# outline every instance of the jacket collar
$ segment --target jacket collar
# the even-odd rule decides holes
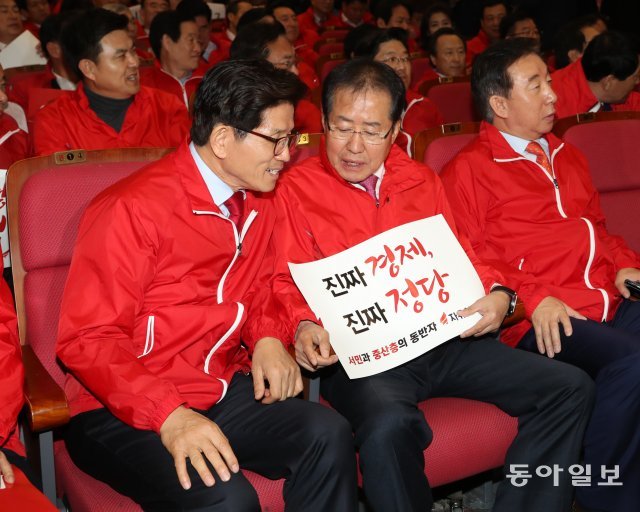
[[[504,160],[511,160],[523,157],[517,153],[513,149],[497,129],[492,124],[482,121],[479,134],[480,141],[488,145],[491,152],[492,159],[495,161]],[[551,155],[563,146],[563,142],[550,132],[544,136],[549,144],[549,149]]]

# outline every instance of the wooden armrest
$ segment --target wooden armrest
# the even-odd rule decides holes
[[[24,388],[25,400],[28,410],[27,415],[31,430],[35,432],[52,429],[65,424],[69,421],[70,417],[69,407],[64,392],[43,366],[30,345],[22,345],[22,357],[25,370],[25,384]]]
[[[510,327],[516,324],[525,318],[525,314],[524,303],[518,297],[514,314],[504,320],[501,326],[503,328]]]

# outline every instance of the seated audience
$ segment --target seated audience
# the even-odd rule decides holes
[[[300,28],[295,11],[295,5],[289,0],[277,0],[268,4],[268,11],[276,20],[282,24],[285,29],[287,39],[289,40],[294,47],[297,56],[313,71],[318,55],[314,50],[315,43],[320,40],[317,31]]]
[[[310,30],[319,33],[323,29],[329,27],[333,28],[341,26],[342,22],[340,17],[333,14],[334,4],[334,0],[310,0],[310,7],[303,13],[297,16],[298,23],[301,30]]]
[[[609,235],[584,155],[571,145],[563,142],[552,134],[556,98],[546,66],[529,41],[520,39],[497,43],[475,60],[471,81],[474,100],[484,119],[478,136],[443,170],[442,177],[459,231],[470,240],[478,257],[502,271],[507,286],[515,288],[524,303],[526,320],[501,331],[501,338],[506,344],[582,368],[596,380],[596,402],[584,442],[584,466],[594,469],[590,486],[576,488],[580,511],[640,510],[640,489],[637,485],[607,486],[603,467],[619,469],[619,482],[640,482],[640,430],[636,427],[640,414],[640,302],[630,302],[624,279],[640,280],[640,256],[632,251],[620,237]],[[516,393],[528,388],[526,383],[512,387]],[[543,507],[528,510],[548,510]]]
[[[227,29],[222,32],[212,32],[211,39],[217,48],[218,55],[216,59],[219,61],[225,60],[229,58],[229,52],[231,44],[235,38],[237,33],[237,25],[242,16],[253,8],[252,2],[248,0],[229,0],[226,9]]]
[[[451,28],[453,27],[451,10],[448,5],[442,3],[436,2],[424,11],[420,27],[420,32],[422,44],[421,45],[425,51],[428,45],[428,40],[431,35],[443,28]]]
[[[198,39],[198,28],[194,18],[187,14],[176,11],[165,11],[156,15],[151,25],[150,40],[156,59],[154,66],[145,68],[140,71],[140,81],[142,85],[155,88],[175,95],[188,109],[190,99],[195,92],[202,79],[204,72],[198,68],[200,62],[201,48]]]
[[[6,84],[4,76],[4,71],[0,65],[0,169],[7,170],[14,162],[29,157],[29,144],[28,133],[19,127],[17,122],[12,116],[5,113],[8,105],[8,98],[6,92]],[[6,226],[6,217],[3,224]],[[3,254],[6,248],[3,247]],[[6,249],[8,252],[8,243]]]
[[[211,25],[212,13],[207,3],[203,0],[182,0],[176,7],[176,12],[184,14],[194,19],[198,29],[198,40],[201,50],[201,59],[199,66],[206,70],[222,60],[215,44],[211,39],[212,31]]]
[[[587,43],[583,33],[576,22],[572,22],[560,28],[554,37],[553,54],[553,58],[554,70],[562,69],[581,58],[586,47]]]
[[[333,28],[344,28],[349,30],[357,27],[365,23],[373,23],[373,16],[368,10],[368,0],[341,0],[340,23]]]
[[[65,389],[70,400],[72,416],[65,441],[76,466],[138,502],[144,510],[260,511],[257,493],[239,469],[248,469],[274,479],[285,478],[284,497],[288,511],[357,511],[356,474],[351,429],[339,414],[319,404],[295,398],[302,390],[300,370],[277,335],[284,328],[269,317],[271,261],[265,257],[278,212],[265,194],[273,190],[297,136],[292,135],[294,105],[305,89],[295,77],[261,61],[220,63],[206,75],[195,100],[191,143],[185,140],[175,152],[106,190],[89,205],[82,220],[62,301],[57,354],[69,371]]]
[[[24,29],[29,30],[38,39],[40,27],[44,21],[51,13],[51,8],[48,0],[16,0],[20,13],[25,21],[23,23]]]
[[[464,334],[465,339],[456,338],[400,366],[369,377],[349,379],[337,357],[330,354],[330,334],[322,328],[291,278],[287,262],[302,263],[328,257],[402,224],[442,214],[455,234],[456,229],[441,181],[428,167],[411,159],[392,143],[400,130],[405,94],[401,78],[389,67],[370,60],[354,59],[333,70],[325,80],[322,98],[325,134],[319,156],[307,159],[284,174],[276,190],[276,200],[281,219],[274,231],[276,262],[273,289],[288,318],[293,320],[290,336],[295,338],[297,361],[310,372],[327,366],[321,380],[321,394],[352,424],[367,501],[375,511],[431,511],[432,495],[424,470],[424,451],[434,437],[417,403],[432,397],[453,396],[491,402],[520,420],[518,433],[506,455],[505,468],[514,463],[534,468],[544,464],[568,467],[579,460],[580,444],[591,406],[593,384],[583,371],[507,347],[488,334],[498,328],[508,310],[512,291],[490,289],[503,278],[493,268],[479,263],[464,238],[458,239],[476,267],[488,293],[461,313],[481,312],[482,318]],[[500,484],[493,512],[566,512],[571,507],[571,478],[561,474],[557,483],[533,474],[525,487],[512,486],[507,480]]]
[[[502,20],[508,13],[507,6],[504,0],[484,0],[480,20],[480,30],[477,36],[467,42],[467,56],[470,63],[472,63],[476,56],[488,48],[490,44],[494,43],[500,39],[500,24]]]
[[[102,5],[101,8],[126,16],[128,20],[127,30],[130,36],[136,43],[136,53],[140,59],[144,61],[153,62],[154,56],[152,52],[147,38],[143,36],[141,39],[138,39],[138,25],[129,7],[121,3],[108,2]]]
[[[356,28],[350,30],[343,41],[344,53],[347,59],[353,58],[356,54],[360,55],[362,51],[360,48],[367,47],[369,43],[369,39],[379,32],[379,30],[376,26],[368,24],[363,24]]]
[[[527,13],[521,10],[517,10],[507,15],[501,20],[499,29],[501,39],[524,38],[528,38],[533,39],[536,51],[540,52],[541,46],[541,40],[540,33],[534,19]]]
[[[289,71],[295,75],[299,75],[295,53],[293,46],[287,38],[283,26],[277,22],[271,23],[260,23],[251,24],[241,28],[231,46],[230,57],[233,60],[258,59],[265,59],[277,68]],[[301,133],[316,133],[322,131],[320,110],[308,99],[303,99],[297,103],[294,116],[294,129]]]
[[[10,100],[19,104],[26,112],[28,108],[30,92],[34,89],[54,89],[72,91],[77,88],[77,78],[69,71],[64,59],[61,41],[61,34],[64,27],[76,13],[68,11],[59,14],[53,15],[44,20],[40,28],[40,38],[41,50],[48,62],[46,71],[39,73],[31,73],[14,77],[10,93]]]
[[[606,111],[640,110],[640,93],[632,91],[640,81],[640,63],[637,51],[625,36],[616,32],[608,31],[596,36],[587,46],[581,59],[552,74],[553,88],[558,97],[555,107],[556,117],[561,118],[585,112]]]
[[[144,37],[148,36],[153,19],[158,13],[169,10],[170,8],[168,0],[140,0],[140,21],[137,23],[138,27],[138,37]]]
[[[444,122],[442,117],[436,106],[429,99],[410,89],[412,71],[409,56],[407,42],[407,32],[401,29],[381,29],[369,39],[369,44],[359,48],[356,57],[367,57],[390,66],[400,78],[405,88],[406,107],[401,116],[400,125],[402,136],[398,138],[397,143],[410,155],[412,141],[416,134],[420,131],[440,125]]]
[[[418,91],[422,83],[444,77],[462,77],[466,75],[466,44],[461,35],[450,27],[445,27],[435,32],[429,39],[429,44],[427,51],[432,67],[428,69],[417,83],[414,89]]]
[[[3,16],[0,16],[0,51],[3,49],[23,32],[23,26],[19,9],[15,1],[16,0],[0,0],[0,12]]]
[[[604,19],[600,15],[593,13],[595,14],[590,14],[577,19],[576,22],[584,36],[587,44],[594,38],[608,29],[607,25]]]
[[[399,28],[407,31],[409,35],[408,42],[410,54],[420,50],[412,33],[413,28],[412,21],[413,10],[411,4],[404,0],[384,0],[378,3],[375,12],[375,17],[377,28]]]
[[[189,118],[183,103],[172,95],[158,90],[140,86],[138,58],[127,30],[127,18],[103,9],[95,9],[73,19],[62,33],[64,54],[69,66],[83,79],[74,93],[59,98],[39,112],[35,118],[33,138],[34,149],[37,156],[70,149],[102,149],[124,147],[173,147],[178,145],[186,135],[189,128]]]

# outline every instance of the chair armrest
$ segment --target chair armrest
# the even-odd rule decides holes
[[[27,413],[30,429],[34,432],[52,429],[67,423],[70,418],[69,406],[64,392],[43,366],[30,345],[22,345],[22,357],[25,370],[25,383],[24,390]]]
[[[501,325],[501,328],[504,328],[512,326],[516,324],[525,318],[525,313],[524,304],[518,297],[515,310],[513,314],[509,317],[504,320]]]

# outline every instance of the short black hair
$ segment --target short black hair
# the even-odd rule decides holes
[[[515,38],[496,42],[478,56],[474,61],[471,78],[471,86],[472,94],[477,110],[481,115],[483,119],[489,122],[493,122],[493,112],[489,102],[490,97],[496,95],[504,97],[509,97],[514,84],[507,69],[517,61],[531,54],[537,54],[533,40],[526,38]]]
[[[440,37],[448,35],[457,36],[462,42],[466,53],[466,42],[460,33],[451,27],[443,27],[438,30],[429,37],[428,42],[427,48],[424,48],[429,55],[435,55],[437,52],[437,42]]]
[[[507,14],[501,21],[499,26],[500,38],[504,39],[512,35],[515,29],[516,23],[530,19],[536,22],[532,15],[521,9],[517,9],[512,12]]]
[[[613,75],[617,80],[625,80],[637,70],[639,61],[638,53],[627,36],[615,31],[606,31],[593,38],[587,46],[583,54],[581,62],[587,81],[596,82],[609,75]]]
[[[560,69],[568,66],[571,62],[568,54],[572,49],[582,54],[586,44],[586,40],[578,22],[574,21],[565,25],[558,30],[554,37],[553,49],[555,60],[555,68]]]
[[[15,0],[17,7],[21,10],[27,10],[27,1],[25,0]]]
[[[86,59],[96,62],[103,50],[100,42],[102,38],[112,32],[120,30],[127,32],[129,21],[127,17],[104,9],[97,8],[86,11],[76,16],[67,24],[63,28],[61,35],[61,40],[65,61],[69,69],[79,77],[84,77],[78,66],[81,60]]]
[[[173,42],[177,42],[180,38],[181,34],[181,25],[185,22],[195,22],[195,18],[189,13],[185,12],[181,12],[177,11],[166,11],[160,12],[154,16],[153,20],[150,26],[149,37],[150,44],[156,59],[160,60],[163,36],[167,35]]]
[[[51,59],[47,49],[47,44],[50,42],[55,42],[60,43],[61,39],[61,34],[65,24],[69,21],[73,11],[68,11],[48,16],[41,24],[39,32],[39,39],[42,52],[47,59]]]
[[[279,23],[267,23],[257,22],[240,28],[230,48],[230,58],[234,60],[241,59],[266,59],[269,54],[268,45],[274,42],[280,37],[286,37],[286,33],[284,27]]]
[[[400,121],[406,105],[405,88],[403,82],[394,70],[388,65],[366,58],[357,58],[348,61],[332,70],[325,79],[322,92],[322,103],[323,115],[327,124],[329,116],[332,111],[334,99],[337,92],[341,90],[347,90],[354,93],[363,92],[369,90],[383,91],[389,94],[391,101],[391,110],[389,117],[394,125]]]
[[[197,17],[203,17],[210,22],[212,18],[212,14],[211,10],[207,4],[204,0],[181,0],[179,4],[177,5],[176,10],[177,13],[183,13],[188,16],[194,19]]]
[[[342,5],[349,5],[353,3],[360,3],[369,5],[368,4],[368,0],[342,0]]]
[[[229,1],[226,7],[226,13],[229,14],[229,13],[233,14],[237,14],[239,9],[239,5],[238,4],[243,2],[252,4],[252,0],[229,0]]]
[[[379,3],[375,9],[375,19],[382,19],[386,25],[388,24],[393,14],[393,9],[400,6],[405,8],[408,12],[411,17],[413,13],[413,9],[411,5],[408,1],[404,0],[384,0]]]
[[[263,19],[270,16],[273,17],[271,13],[268,12],[266,8],[259,7],[255,7],[250,10],[246,12],[242,15],[238,21],[237,26],[238,31],[244,27],[252,24],[269,22]]]
[[[286,8],[291,9],[296,14],[296,6],[292,0],[275,0],[267,4],[266,10],[268,14],[273,15],[275,9],[282,8]]]
[[[343,41],[343,50],[347,59],[353,58],[356,55],[360,55],[362,51],[360,47],[369,45],[369,39],[379,30],[376,26],[366,23],[364,23],[350,30]]]
[[[369,34],[366,39],[363,39],[362,44],[358,45],[354,50],[354,57],[364,57],[373,58],[378,54],[381,44],[391,41],[400,41],[408,52],[408,33],[403,29],[395,27],[394,28],[384,29],[377,29],[376,31]]]
[[[483,0],[482,4],[481,15],[481,19],[484,18],[484,13],[485,9],[499,5],[503,5],[507,11],[508,13],[509,11],[509,7],[507,3],[507,0]]]
[[[215,125],[221,123],[236,128],[236,136],[240,138],[246,136],[246,131],[254,130],[261,124],[265,110],[287,102],[295,106],[305,93],[306,89],[303,83],[292,73],[276,68],[265,60],[242,60],[240,61],[225,61],[215,66],[207,72],[196,93],[193,110],[193,118],[191,130],[191,137],[195,145],[202,146],[206,144]]]

